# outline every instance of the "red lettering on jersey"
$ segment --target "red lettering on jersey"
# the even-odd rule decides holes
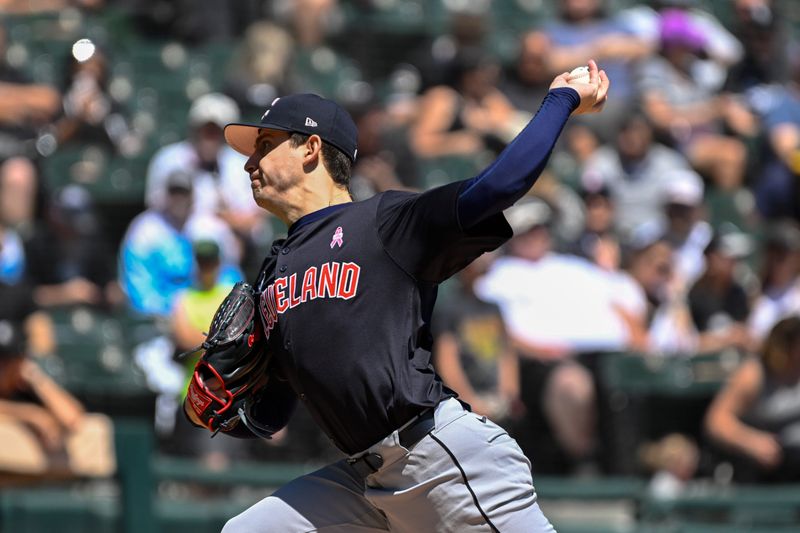
[[[317,267],[311,267],[305,271],[301,293],[301,301],[304,302],[317,298]]]
[[[260,300],[260,307],[263,323],[267,338],[270,332],[278,322],[278,316],[295,307],[305,302],[319,298],[339,298],[347,300],[353,298],[357,293],[361,267],[355,263],[346,263],[330,262],[317,267],[311,266],[303,273],[302,284],[298,295],[298,276],[296,272],[287,277],[279,277],[261,293]]]
[[[272,330],[277,322],[277,310],[275,300],[275,293],[274,284],[270,284],[261,294],[260,299],[260,313],[265,334],[265,338],[269,338],[271,330]]]
[[[275,298],[276,306],[277,313],[281,314],[285,312],[289,307],[288,303],[286,299],[286,295],[284,292],[286,288],[287,282],[286,277],[282,277],[275,280],[274,285]]]
[[[274,325],[275,316],[276,314],[270,303],[272,290],[272,286],[271,286],[261,294],[261,316],[262,314],[264,329],[268,334]]]
[[[299,297],[298,299],[296,292],[297,286],[297,276],[294,272],[289,278],[289,307],[293,308],[302,303]]]
[[[342,267],[342,273],[339,280],[338,287],[338,297],[344,299],[348,299],[352,298],[356,295],[360,273],[360,266],[354,263],[344,263]]]
[[[335,262],[330,262],[322,265],[320,270],[319,281],[318,297],[322,298],[329,297],[336,297],[337,285],[337,280],[339,276],[340,264]]]
[[[267,294],[267,310],[272,318],[273,316],[275,321],[277,320],[277,316],[276,297],[275,292],[273,286],[270,286],[270,290],[264,292]]]

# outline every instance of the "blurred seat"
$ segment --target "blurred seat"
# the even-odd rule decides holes
[[[120,507],[119,502],[109,494],[98,496],[57,488],[40,488],[25,490],[9,490],[0,492],[0,531],[9,532],[33,532],[56,531],[60,533],[114,533],[120,531],[119,525]]]
[[[741,358],[737,352],[726,352],[722,353],[690,357],[674,356],[650,356],[622,353],[608,354],[602,359],[601,375],[604,383],[610,390],[632,394],[644,394],[684,396],[700,396],[713,395],[721,386],[731,371],[736,368]]]
[[[422,159],[419,160],[419,170],[422,184],[425,188],[429,188],[469,178],[477,174],[482,168],[480,162],[475,158],[459,156],[445,156],[436,158]]]
[[[726,527],[725,531],[786,531],[800,523],[800,485],[747,486],[747,485],[720,487],[698,485],[692,486],[678,497],[668,499],[644,498],[641,505],[642,517],[646,523],[673,522],[685,521],[695,525],[691,527]]]
[[[133,363],[131,352],[137,331],[131,327],[131,323],[114,314],[84,306],[72,306],[52,309],[49,312],[54,324],[57,347],[57,356],[43,359],[41,363],[45,371],[81,400],[89,411],[96,411],[111,415],[123,414],[129,416],[138,414],[149,416],[153,409],[154,395],[147,387],[143,374]]]

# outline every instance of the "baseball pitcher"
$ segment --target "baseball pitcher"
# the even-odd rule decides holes
[[[610,85],[606,74],[591,60],[588,79],[573,79],[567,72],[556,77],[536,116],[488,168],[477,176],[420,193],[389,191],[355,203],[347,190],[351,167],[357,156],[357,129],[350,116],[336,103],[307,93],[277,98],[256,124],[229,124],[225,129],[226,142],[249,158],[245,167],[256,203],[287,223],[289,236],[275,242],[254,285],[238,284],[216,314],[184,404],[185,412],[193,424],[236,437],[268,437],[286,424],[298,399],[346,458],[296,479],[229,521],[223,532],[391,531],[396,532],[513,532],[554,531],[537,504],[530,463],[513,439],[489,419],[476,415],[443,384],[431,366],[430,320],[439,284],[483,253],[495,249],[512,235],[502,212],[532,188],[570,114],[597,113],[603,106]]]

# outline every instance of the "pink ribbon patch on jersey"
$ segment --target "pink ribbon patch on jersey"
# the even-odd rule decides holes
[[[341,226],[336,228],[332,240],[330,244],[330,249],[337,245],[341,247],[343,243],[343,230]]]

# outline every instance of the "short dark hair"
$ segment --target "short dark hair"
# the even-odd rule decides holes
[[[780,374],[786,371],[791,362],[791,352],[797,342],[800,341],[800,316],[792,315],[781,320],[772,327],[762,345],[761,357],[768,371],[772,374]]]
[[[324,165],[334,182],[349,190],[349,186],[352,167],[352,161],[342,151],[330,144],[323,141],[322,150],[322,159]],[[295,132],[290,135],[289,141],[294,148],[306,143],[310,135]]]

